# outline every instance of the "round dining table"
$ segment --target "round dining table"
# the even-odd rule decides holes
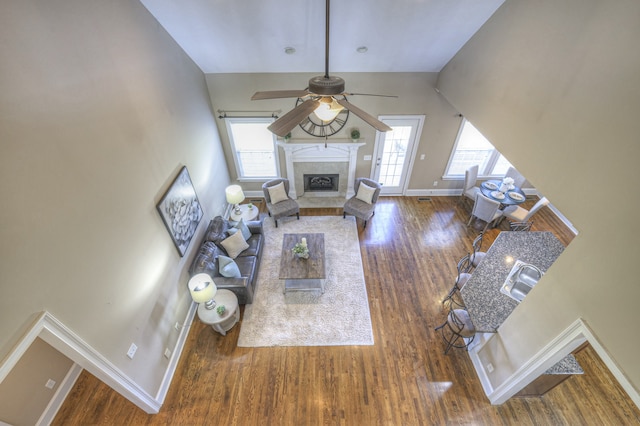
[[[499,190],[502,180],[489,180],[484,182],[480,185],[480,189],[483,195],[492,200],[500,202],[504,206],[522,204],[527,198],[521,188],[515,186],[511,189],[502,194]]]

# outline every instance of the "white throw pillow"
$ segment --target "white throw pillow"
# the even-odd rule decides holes
[[[369,204],[372,204],[372,199],[374,194],[376,190],[376,188],[369,186],[364,183],[361,182],[359,186],[358,191],[356,197],[358,199]]]
[[[237,232],[227,238],[220,243],[231,258],[234,259],[243,251],[249,247],[242,234],[242,232]]]
[[[280,183],[271,187],[268,187],[269,195],[271,199],[271,204],[275,204],[279,202],[287,200],[289,197],[287,196],[283,182]]]

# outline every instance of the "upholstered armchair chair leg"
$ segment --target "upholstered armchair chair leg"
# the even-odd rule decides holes
[[[367,224],[367,220],[364,220],[363,228],[366,228]]]
[[[300,216],[298,212],[297,214],[296,212],[297,220],[299,220]]]
[[[346,212],[343,212],[343,219],[346,218]]]
[[[277,220],[274,220],[275,224],[276,229],[278,226]]]

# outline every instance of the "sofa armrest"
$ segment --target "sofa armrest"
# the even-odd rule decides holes
[[[252,234],[262,234],[263,232],[263,226],[262,221],[247,221],[246,224],[248,228]]]

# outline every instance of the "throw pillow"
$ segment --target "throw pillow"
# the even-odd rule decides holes
[[[242,234],[246,242],[251,236],[251,232],[247,226],[244,222],[242,218],[234,227],[229,229],[227,234],[231,235],[235,233],[239,230]]]
[[[234,260],[226,256],[218,256],[219,274],[225,277],[241,277],[241,274],[237,264]]]
[[[369,204],[372,204],[372,199],[374,194],[376,190],[376,188],[369,186],[364,183],[361,182],[359,186],[358,191],[356,197],[358,199]]]
[[[280,182],[279,184],[269,187],[268,186],[269,195],[271,199],[271,204],[275,204],[279,202],[287,200],[289,198],[285,191],[284,183]]]
[[[227,238],[220,243],[231,258],[234,259],[243,251],[249,247],[243,236],[241,232],[237,232]]]

